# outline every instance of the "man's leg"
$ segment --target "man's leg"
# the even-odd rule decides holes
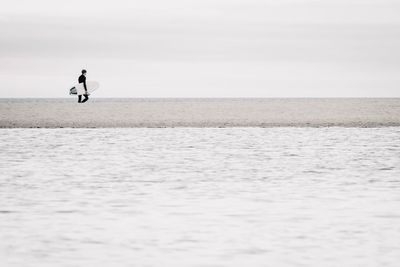
[[[78,95],[78,103],[79,103],[83,102],[81,100],[82,96],[80,95]]]
[[[89,98],[87,97],[89,96],[85,94],[84,97],[85,97],[83,101],[82,102],[82,103],[86,102]]]

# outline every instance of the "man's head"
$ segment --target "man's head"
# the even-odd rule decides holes
[[[87,71],[84,69],[81,71],[83,75],[86,75]]]

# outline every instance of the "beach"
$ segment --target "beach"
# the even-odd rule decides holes
[[[134,263],[145,266],[266,266],[335,266],[396,267],[400,259],[400,248],[399,169],[400,99],[90,99],[86,104],[77,104],[75,98],[65,99],[0,99],[0,240],[0,258],[5,266],[122,266],[130,266]]]
[[[158,98],[98,99],[92,98],[86,103],[78,104],[75,98],[35,99],[0,99],[0,128],[104,128],[119,127],[123,128],[136,127],[275,127],[379,127],[400,126],[400,98],[265,98]]]

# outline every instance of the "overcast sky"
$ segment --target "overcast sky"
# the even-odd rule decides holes
[[[75,84],[82,68],[88,69],[88,80],[98,81],[101,87],[93,96],[104,97],[400,97],[400,0],[179,0],[156,0],[70,1],[48,0],[0,0],[0,97],[67,97],[68,89]]]

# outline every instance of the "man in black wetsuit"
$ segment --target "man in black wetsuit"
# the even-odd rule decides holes
[[[85,93],[83,95],[85,98],[82,102],[82,96],[78,91],[78,103],[83,103],[87,101],[89,99],[88,96],[87,88],[86,83],[86,74],[87,72],[84,68],[81,72],[82,74],[79,78],[79,80],[78,78],[79,83],[83,83],[85,91]]]

